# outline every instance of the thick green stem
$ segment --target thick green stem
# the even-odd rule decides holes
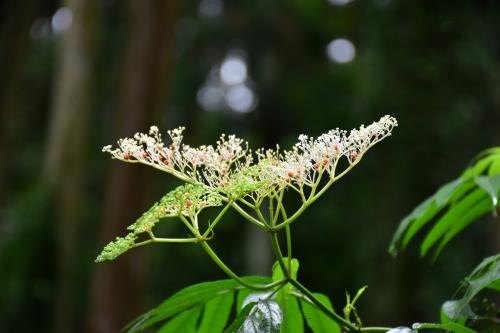
[[[280,248],[278,239],[277,234],[276,232],[272,232],[271,235],[271,239],[273,250],[274,252],[279,265],[284,275],[287,279],[292,277],[291,276],[291,272],[287,267],[284,261],[284,259]]]
[[[212,249],[206,242],[202,241],[200,244],[215,263],[230,277],[235,280],[242,285],[248,288],[253,290],[264,291],[269,290],[275,287],[283,284],[287,282],[287,279],[280,280],[266,285],[255,285],[248,282],[241,278],[228,267],[224,263],[216,254]]]
[[[290,226],[288,224],[285,229],[286,231],[286,236],[287,254],[288,266],[288,270],[291,271],[292,253],[292,243]]]

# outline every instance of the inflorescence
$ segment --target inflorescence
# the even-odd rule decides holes
[[[104,249],[96,261],[111,260],[128,249],[139,245],[135,242],[140,233],[148,233],[154,242],[155,238],[150,229],[162,218],[178,216],[198,238],[202,236],[198,233],[197,216],[203,208],[241,201],[250,207],[259,209],[264,199],[275,199],[282,196],[284,190],[290,188],[301,194],[304,209],[318,197],[317,190],[322,179],[328,179],[325,189],[359,162],[366,151],[374,145],[390,135],[397,123],[396,119],[390,116],[384,116],[378,121],[349,132],[336,128],[315,138],[300,134],[297,142],[291,150],[267,149],[249,150],[247,142],[233,135],[222,135],[215,145],[204,145],[196,148],[183,143],[183,127],[168,131],[169,141],[165,144],[157,126],[152,126],[148,133],[136,133],[133,138],[120,139],[116,148],[105,146],[102,150],[111,154],[113,158],[128,162],[145,164],[171,174],[187,183],[169,193],[133,224],[129,228],[132,232],[124,238],[118,238]],[[348,161],[340,173],[337,168],[341,160]],[[239,212],[245,214],[238,206],[234,206]]]

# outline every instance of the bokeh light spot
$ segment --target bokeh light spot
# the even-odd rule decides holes
[[[339,38],[332,41],[327,45],[326,51],[329,59],[337,63],[347,63],[353,60],[356,52],[354,44],[349,40],[343,38]]]
[[[220,68],[220,77],[223,83],[229,85],[240,84],[246,79],[247,75],[247,67],[245,62],[240,57],[228,56],[223,62]]]
[[[236,112],[242,113],[246,113],[250,111],[254,108],[255,104],[255,98],[254,94],[252,90],[246,86],[242,84],[236,85],[228,89],[225,95],[225,99],[227,104],[230,108]]]
[[[65,30],[70,27],[71,24],[73,19],[73,15],[71,10],[67,7],[60,7],[55,13],[52,17],[51,22],[52,28],[54,32],[61,32]]]

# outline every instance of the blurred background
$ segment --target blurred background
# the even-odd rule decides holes
[[[392,137],[370,151],[365,160],[293,224],[294,254],[301,262],[299,276],[312,290],[325,292],[340,311],[346,290],[352,293],[364,285],[370,286],[358,305],[366,325],[408,325],[413,322],[438,320],[440,304],[453,295],[460,281],[484,256],[498,251],[498,228],[491,218],[466,230],[447,248],[436,263],[418,257],[417,241],[396,260],[387,254],[388,243],[400,220],[439,186],[456,177],[479,150],[500,144],[500,6],[496,1],[309,0],[268,1],[260,0],[132,0],[124,1],[110,0],[19,0],[0,3],[0,332],[116,332],[126,323],[181,288],[202,281],[226,278],[196,245],[155,245],[131,251],[111,263],[95,264],[94,260],[99,251],[177,183],[173,178],[147,167],[114,161],[100,151],[103,146],[155,124],[163,130],[186,125],[186,141],[193,146],[215,142],[221,132],[234,133],[250,141],[251,147],[290,147],[301,132],[315,136],[337,126],[346,129],[373,122],[386,113],[396,117],[400,124]],[[213,245],[239,274],[269,274],[273,259],[266,238],[235,215],[229,215],[219,229]],[[164,233],[183,232],[177,223],[164,223]]]

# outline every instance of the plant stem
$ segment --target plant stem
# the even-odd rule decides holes
[[[290,226],[288,224],[285,228],[286,232],[286,238],[287,252],[288,266],[288,270],[291,271],[292,253],[292,243]]]
[[[365,327],[360,329],[361,332],[386,332],[392,329],[393,328],[385,327]]]
[[[285,279],[278,281],[265,285],[255,285],[247,282],[235,273],[228,267],[224,263],[216,254],[212,249],[205,241],[201,241],[200,244],[215,263],[230,277],[235,280],[242,285],[250,289],[261,291],[269,290],[275,287],[286,283],[289,279]]]
[[[340,179],[352,169],[361,159],[363,155],[358,155],[360,156],[341,173],[337,177],[331,178],[329,182],[317,193],[302,204],[300,208],[290,217],[286,220],[272,228],[273,231],[279,230],[283,228],[287,225],[291,223],[299,217],[307,208],[309,206],[317,200],[331,185]]]
[[[215,219],[210,225],[205,232],[204,231],[203,237],[207,237],[208,235],[213,229],[221,219],[222,217],[231,205],[231,202],[228,202],[227,204],[219,213]]]
[[[284,259],[280,248],[278,239],[277,234],[276,232],[271,232],[271,239],[273,250],[274,252],[279,265],[283,273],[286,278],[291,278],[291,272],[287,267],[284,261]]]
[[[290,278],[289,282],[297,289],[302,293],[314,304],[328,316],[342,327],[351,332],[357,332],[360,330],[351,323],[331,310],[318,300],[308,289],[295,279]]]
[[[168,243],[187,243],[191,242],[195,243],[200,241],[199,240],[198,238],[158,238],[156,237],[151,239],[153,243],[154,242],[156,242],[163,243],[161,242]]]
[[[256,225],[261,228],[266,230],[266,228],[264,224],[250,215],[237,204],[235,202],[231,202],[231,206],[246,219],[250,222]]]

